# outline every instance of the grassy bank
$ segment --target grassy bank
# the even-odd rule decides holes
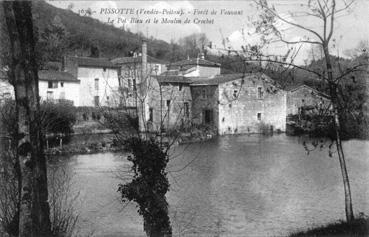
[[[359,237],[369,236],[369,217],[363,217],[355,219],[352,223],[343,222],[343,221],[326,225],[326,226],[319,227],[305,231],[291,234],[289,237],[324,237],[334,236],[345,237]]]

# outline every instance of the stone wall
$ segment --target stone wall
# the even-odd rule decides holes
[[[119,93],[119,88],[118,69],[113,69],[109,68],[103,69],[104,68],[84,67],[78,67],[78,78],[80,81],[80,97],[79,106],[95,106],[95,96],[98,96],[99,102],[99,106],[108,106],[115,107],[119,105],[120,96]],[[95,86],[95,79],[98,79],[98,87]]]
[[[225,134],[254,133],[261,133],[273,131],[285,131],[286,115],[286,93],[269,82],[267,82],[268,78],[263,75],[256,74],[243,79],[239,79],[224,83],[219,85],[219,117],[218,134]]]
[[[218,128],[219,120],[219,114],[218,99],[219,95],[218,86],[214,85],[203,85],[199,86],[191,86],[192,102],[192,122],[195,124],[199,124],[212,125]],[[214,121],[210,122],[205,121],[205,117],[206,109],[212,113],[212,120]]]
[[[330,105],[330,101],[326,98],[321,95],[314,89],[307,86],[301,86],[299,87],[294,89],[287,92],[287,115],[297,115],[299,112],[299,108],[304,107],[324,108],[328,108]]]
[[[189,126],[191,115],[191,94],[189,85],[184,83],[163,83],[159,86],[157,80],[152,78],[148,85],[148,94],[145,99],[144,106],[139,109],[139,118],[141,132],[146,129],[153,132],[158,131],[162,124],[164,129],[173,129],[185,126]],[[141,111],[144,110],[144,113]]]

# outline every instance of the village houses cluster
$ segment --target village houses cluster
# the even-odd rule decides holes
[[[285,132],[286,128],[286,119],[288,115],[297,114],[302,106],[312,106],[327,102],[321,94],[313,88],[303,85],[285,90],[273,79],[262,73],[241,73],[221,74],[221,65],[205,59],[204,54],[196,58],[172,63],[162,61],[147,55],[147,41],[142,41],[142,52],[131,57],[123,57],[110,60],[103,58],[68,56],[64,57],[63,61],[56,69],[39,70],[39,95],[42,101],[47,101],[55,103],[69,103],[79,108],[112,108],[135,111],[138,117],[140,129],[147,131],[155,131],[177,127],[187,127],[199,125],[211,126],[220,134],[259,133],[265,130]],[[2,71],[0,75],[0,98],[2,102],[8,98],[14,98],[13,89],[7,81],[6,72]],[[88,119],[89,115],[84,114],[84,119]]]

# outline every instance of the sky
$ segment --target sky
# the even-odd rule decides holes
[[[257,44],[260,40],[260,35],[255,34],[251,22],[258,19],[258,12],[252,0],[235,1],[223,1],[219,0],[213,1],[139,1],[47,1],[52,5],[65,9],[69,7],[75,12],[84,15],[89,7],[92,11],[92,17],[106,23],[112,24],[117,27],[123,27],[134,32],[141,32],[146,36],[164,40],[168,42],[172,40],[176,41],[182,37],[195,33],[205,33],[209,39],[218,47],[223,47],[222,39],[228,39],[227,47],[239,50],[243,44]],[[333,53],[343,55],[344,50],[356,47],[360,41],[369,39],[369,0],[357,0],[348,12],[336,19],[334,36],[335,42],[335,48],[331,48]],[[297,17],[296,14],[302,11],[301,3],[306,3],[308,0],[272,0],[268,3],[275,5],[280,15],[292,22],[308,26],[318,31],[322,29],[322,23],[312,17]],[[312,37],[304,32],[281,22],[277,22],[277,28],[284,30],[286,39],[291,40],[299,40],[305,36]],[[274,53],[283,53],[291,47],[284,44],[273,44],[265,50]],[[306,58],[311,50],[310,45],[298,45],[300,49],[298,59],[300,64]],[[162,19],[167,19],[169,23],[164,23]],[[188,23],[183,22],[188,18]],[[342,0],[336,1],[342,4]],[[158,20],[155,24],[154,19]]]

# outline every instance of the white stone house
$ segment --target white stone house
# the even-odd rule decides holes
[[[39,87],[39,91],[40,101],[46,101],[55,103],[62,102],[71,104],[75,106],[79,106],[79,80],[69,73],[65,72],[56,71],[50,70],[40,70],[38,73],[39,81],[38,85]],[[12,85],[8,82],[8,79],[5,73],[2,72],[0,82],[0,99],[2,102],[6,99],[14,99],[14,89]]]
[[[65,102],[73,104],[75,106],[79,106],[80,103],[79,98],[79,93],[80,81],[70,73],[57,71],[45,70],[40,70],[38,74],[39,76],[39,94],[41,101],[58,102]]]
[[[119,106],[120,102],[119,83],[119,67],[110,62],[108,59],[103,58],[81,57],[65,57],[63,64],[63,71],[68,72],[75,76],[80,81],[79,88],[79,102],[78,106],[91,107],[98,107],[102,106],[115,107]]]

